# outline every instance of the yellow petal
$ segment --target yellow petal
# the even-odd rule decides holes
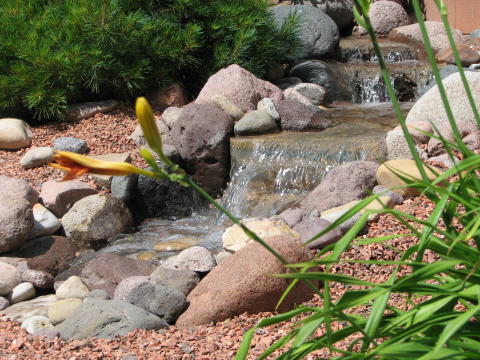
[[[136,114],[144,135],[146,141],[150,148],[160,155],[162,152],[162,141],[160,133],[156,124],[154,115],[153,111],[148,102],[144,97],[139,97],[136,101]]]

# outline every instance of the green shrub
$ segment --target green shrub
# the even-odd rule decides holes
[[[297,49],[296,27],[294,18],[280,30],[276,27],[269,12],[268,0],[5,0],[0,3],[0,96],[0,116],[33,114],[36,120],[61,119],[67,105],[76,102],[114,97],[125,99],[144,93],[147,89],[164,85],[173,81],[182,81],[192,96],[211,74],[232,63],[237,63],[259,76],[263,76],[269,63],[287,61]]]

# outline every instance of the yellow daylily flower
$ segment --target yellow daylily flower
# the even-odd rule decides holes
[[[66,174],[62,180],[70,180],[81,175],[88,173],[102,175],[108,175],[119,176],[133,174],[133,173],[149,176],[157,176],[153,172],[139,168],[128,163],[122,162],[103,161],[91,158],[86,156],[71,152],[61,151],[56,151],[54,154],[55,163],[49,163],[50,166],[60,169],[66,172]]]
[[[156,152],[160,157],[162,153],[162,139],[160,133],[156,124],[154,115],[152,109],[145,97],[139,97],[136,101],[136,113],[138,121],[141,127],[146,141],[150,148]]]

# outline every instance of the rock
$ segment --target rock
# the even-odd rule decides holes
[[[114,294],[112,299],[114,300],[128,302],[127,299],[132,290],[135,290],[139,286],[146,284],[150,281],[148,276],[131,276],[133,277],[128,277],[119,282],[119,283],[115,289]]]
[[[78,307],[82,305],[83,301],[78,298],[68,298],[56,302],[48,308],[48,318],[51,324],[56,325],[62,322],[67,318],[74,315]]]
[[[375,194],[383,193],[382,195],[388,196],[392,200],[394,205],[399,205],[403,204],[404,200],[403,196],[395,192],[390,190],[386,187],[382,185],[378,185],[373,188],[372,193]]]
[[[33,134],[30,127],[27,123],[22,120],[13,118],[4,118],[0,120],[0,149],[18,149],[30,146],[32,142],[33,138]]]
[[[257,110],[262,110],[268,113],[272,119],[273,118],[277,123],[280,119],[280,116],[277,111],[275,107],[275,105],[272,99],[268,98],[263,98],[265,99],[260,100],[257,105]]]
[[[298,52],[296,59],[317,58],[330,54],[335,50],[339,42],[339,30],[337,24],[327,15],[320,9],[302,5],[297,6],[282,6],[272,7],[272,11],[274,19],[278,26],[281,27],[293,12],[299,17],[299,26],[298,35],[303,47],[302,51]]]
[[[398,186],[406,185],[406,183],[397,176],[393,171],[407,174],[415,178],[421,179],[421,176],[417,168],[414,160],[400,160],[394,160],[388,161],[379,167],[376,175],[379,186],[380,184],[388,188],[392,188]],[[418,196],[421,192],[417,189],[411,188],[394,189],[391,190],[395,192],[403,196],[403,197]],[[436,178],[435,174],[425,166],[425,170],[429,179],[432,180]],[[439,174],[444,172],[440,169],[433,167]]]
[[[157,107],[161,110],[165,109],[169,107],[180,107],[186,104],[186,98],[185,98],[183,85],[179,83],[174,83],[172,84],[152,91],[146,96],[148,100],[153,106]]]
[[[113,176],[111,183],[111,195],[123,201],[129,206],[134,201],[136,192],[138,187],[138,174],[133,174],[125,176]]]
[[[9,307],[10,306],[10,302],[5,298],[4,297],[0,297],[0,311],[2,311]]]
[[[269,97],[276,101],[283,99],[283,94],[281,90],[273,84],[257,78],[252,74],[238,65],[234,64],[219,71],[210,77],[198,96],[195,102],[198,104],[203,103],[210,103],[212,98],[218,95],[222,95],[240,108],[244,113],[256,109],[257,104],[262,98]]]
[[[13,196],[2,192],[0,196],[0,253],[14,250],[22,245],[27,239],[34,225],[34,220],[31,203],[23,198]]]
[[[303,95],[299,92],[293,87],[294,88],[289,88],[285,90],[284,89],[284,94],[285,100],[295,101],[303,104],[309,106],[309,105],[313,105],[310,99]]]
[[[353,10],[353,2],[350,0],[336,1],[338,0],[325,0],[321,1],[315,0],[306,0],[305,4],[309,3],[318,8],[324,12],[336,23],[340,30],[347,28],[351,25],[354,19]]]
[[[234,128],[234,132],[236,136],[259,134],[274,132],[278,130],[277,124],[273,118],[266,111],[260,110],[254,110],[249,112],[245,115],[235,124]]]
[[[217,265],[224,261],[225,260],[233,254],[231,253],[226,251],[222,251],[216,255],[215,254],[215,258]]]
[[[178,255],[169,258],[164,262],[162,263],[161,267],[177,270],[189,270],[197,272],[208,272],[213,269],[216,265],[215,260],[213,256],[208,249],[198,246],[194,246],[180,252]]]
[[[246,312],[253,314],[266,311],[273,311],[281,295],[289,284],[288,280],[272,277],[271,274],[286,273],[286,268],[270,252],[257,243],[250,243],[224,261],[203,278],[187,298],[190,303],[189,307],[178,319],[176,323],[177,328],[181,329],[222,321]],[[287,237],[268,237],[263,239],[290,263],[297,263],[311,260],[312,255],[298,241]],[[313,297],[312,291],[304,284],[300,282],[292,290],[279,307],[278,311],[283,312]]]
[[[399,125],[395,128],[387,133],[385,140],[387,151],[387,157],[389,160],[402,159],[414,159],[409,149],[403,132]],[[416,144],[424,144],[429,141],[429,137],[413,129],[415,128],[422,129],[433,133],[430,123],[422,121],[417,121],[408,125],[411,134]],[[425,158],[425,151],[418,146],[415,147],[421,158]]]
[[[341,75],[332,70],[328,64],[319,60],[306,60],[308,61],[301,62],[295,65],[290,71],[289,75],[300,78],[303,82],[316,84],[325,88],[327,92],[325,98],[324,102],[329,103],[338,100],[351,100],[351,92],[350,88]]]
[[[471,150],[474,151],[480,148],[480,131],[478,130],[476,131],[471,133],[463,138],[463,141],[466,146]]]
[[[131,156],[128,152],[126,153],[113,153],[101,155],[91,155],[90,157],[94,159],[104,161],[118,162],[122,162],[131,163]],[[91,175],[98,185],[103,187],[110,188],[113,176],[109,175],[100,175],[94,174],[96,175]]]
[[[38,192],[30,185],[27,181],[6,176],[0,174],[0,197],[2,194],[6,194],[16,198],[22,198],[28,201],[32,206],[38,202],[39,196]]]
[[[49,279],[51,276],[51,284],[46,284],[42,285],[38,283],[33,284],[39,287],[50,287],[53,283],[53,278],[59,273],[67,269],[75,258],[76,253],[78,249],[69,239],[61,236],[44,236],[27,242],[19,249],[12,254],[24,260],[29,270],[50,274]],[[25,281],[25,269],[22,273],[22,277]]]
[[[170,129],[180,116],[182,111],[182,109],[178,107],[168,107],[168,108],[164,110],[161,116],[161,121]]]
[[[32,300],[25,301],[12,305],[3,311],[4,316],[0,318],[1,320],[5,320],[9,319],[13,321],[22,322],[28,318],[32,316],[47,316],[49,306],[57,301],[56,296],[52,294],[53,295],[48,295],[40,296]]]
[[[236,105],[226,97],[222,95],[215,95],[210,98],[209,104],[223,111],[229,115],[235,122],[239,120],[244,116],[244,112]]]
[[[200,242],[201,240],[202,239],[194,238],[180,238],[171,240],[167,241],[164,241],[160,242],[154,246],[154,250],[159,251],[181,251],[186,249]]]
[[[109,295],[105,290],[101,289],[95,289],[88,294],[87,298],[94,298],[106,300],[110,300],[110,296]]]
[[[323,117],[321,110],[314,106],[308,106],[295,101],[283,100],[275,103],[277,111],[280,115],[281,119],[280,121],[282,130],[298,131],[303,130],[313,130],[311,129],[321,130],[327,127],[331,124],[331,120]]]
[[[472,31],[470,35],[470,39],[480,39],[480,29],[474,29],[476,30]]]
[[[428,160],[428,162],[437,162],[441,163],[447,167],[450,168],[454,167],[460,160],[457,157],[453,156],[453,162],[452,160],[449,156],[448,154],[442,154],[442,155],[431,157]]]
[[[162,119],[156,119],[155,122],[160,133],[163,145],[172,145],[172,141],[169,135],[169,128],[166,124]],[[135,144],[139,146],[146,145],[146,141],[143,132],[140,125],[137,125],[133,133],[128,137],[133,140]],[[167,115],[167,119],[169,118]]]
[[[471,48],[467,45],[463,44],[458,44],[457,47],[462,65],[465,67],[469,67],[470,65],[480,63],[480,54],[476,51]],[[444,62],[448,64],[455,64],[455,60],[452,49],[450,47],[446,47],[441,50],[436,54],[436,58],[437,62]]]
[[[51,274],[44,271],[37,270],[26,268],[22,272],[22,281],[28,282],[37,287],[43,289],[51,289],[54,285],[54,276]]]
[[[175,289],[181,292],[187,296],[191,291],[200,281],[200,277],[196,272],[189,270],[176,270],[160,266],[155,269],[150,276],[151,281],[168,288]]]
[[[120,283],[117,288],[114,295],[114,300],[121,300],[153,313],[168,323],[172,323],[184,309],[187,304],[186,299],[186,295],[178,290],[169,288],[151,281],[147,278],[143,280],[134,279],[132,284],[123,285],[129,283],[131,278],[127,278]]]
[[[60,137],[55,139],[53,143],[53,147],[55,150],[72,152],[82,154],[86,153],[89,149],[87,144],[85,140],[73,137]]]
[[[46,164],[49,162],[53,161],[53,149],[49,147],[39,147],[37,148],[33,148],[27,151],[20,161],[20,165],[24,168],[28,169],[29,168],[33,168],[41,166]]]
[[[347,230],[357,222],[361,215],[362,215],[368,210],[379,210],[393,207],[393,200],[388,196],[382,196],[373,201],[366,206],[360,210],[353,216],[348,220],[346,220],[348,226],[343,228],[343,231]],[[361,201],[356,200],[346,204],[330,209],[321,212],[321,218],[328,221],[332,223],[337,220]],[[377,220],[380,214],[378,213],[373,213],[368,216],[368,221],[373,221]]]
[[[55,233],[61,226],[61,222],[57,219],[53,213],[52,213],[41,204],[38,203],[33,206],[34,225],[28,237],[29,239],[33,239],[38,237],[51,235]]]
[[[298,84],[302,83],[302,79],[301,79],[297,77],[289,76],[290,77],[285,77],[274,82],[274,84],[282,90],[284,90],[288,88],[293,87]]]
[[[95,194],[86,197],[76,202],[72,208],[63,216],[62,223],[67,237],[73,241],[79,248],[94,246],[96,242],[110,239],[121,233],[127,233],[131,231],[133,223],[131,213],[122,201],[108,194],[100,195]]]
[[[269,219],[265,218],[249,218],[241,220],[242,223],[261,238],[276,236],[284,236],[299,240],[300,238],[298,234],[294,231],[279,217],[274,217]],[[249,242],[254,242],[241,228],[241,227],[235,224],[225,230],[222,236],[222,242],[224,250],[231,252],[235,252],[246,246]]]
[[[16,267],[10,264],[0,261],[0,272],[1,276],[0,283],[0,296],[4,296],[11,292],[21,281],[21,278],[18,272]]]
[[[28,318],[22,322],[21,327],[26,330],[29,334],[36,335],[41,331],[45,329],[53,328],[53,326],[50,322],[48,318],[44,316],[33,316]]]
[[[35,297],[36,292],[34,287],[31,283],[27,282],[23,282],[16,286],[8,296],[8,299],[12,305],[32,298]]]
[[[326,89],[320,85],[308,83],[301,83],[294,86],[294,89],[299,93],[310,100],[313,105],[321,105],[325,99],[326,93]]]
[[[123,279],[134,276],[148,276],[157,268],[150,262],[127,258],[126,257],[113,254],[103,253],[98,255],[87,263],[82,270],[80,277],[90,290],[101,289],[105,289],[111,298],[116,287]]]
[[[410,19],[407,13],[404,8],[400,5],[394,2],[390,1],[378,1],[370,6],[369,16],[374,30],[377,34],[382,35],[386,35],[392,30],[396,28],[410,24]]]
[[[120,102],[116,100],[105,100],[107,101],[90,102],[82,103],[78,104],[70,105],[65,115],[65,118],[70,121],[77,121],[89,118],[99,113],[107,113],[113,110],[120,105]]]
[[[68,181],[48,181],[42,184],[40,198],[43,205],[59,218],[63,217],[72,206],[79,200],[87,196],[98,193],[97,191],[82,181],[76,180],[72,180]]]
[[[64,299],[74,298],[83,299],[89,295],[90,291],[79,276],[71,276],[56,289],[56,295],[59,300]]]
[[[362,199],[368,195],[370,190],[377,184],[376,173],[379,166],[377,163],[369,161],[352,161],[340,165],[334,168],[325,176],[324,180],[295,207],[301,209],[301,217],[297,212],[296,216],[289,216],[292,210],[282,213],[282,218],[286,215],[292,220],[304,219],[309,217],[312,212],[320,212],[346,203],[354,200],[358,200]],[[290,220],[289,226],[294,226],[297,224]]]
[[[163,321],[158,317],[144,310],[130,304],[118,301],[111,300],[89,299],[76,309],[74,314],[57,326],[59,332],[62,339],[72,339],[79,340],[93,337],[104,338],[112,338],[118,335],[122,336],[136,329],[154,330],[164,328],[168,328],[168,324]]]
[[[409,124],[416,121],[427,121],[433,124],[439,129],[446,131],[445,129],[450,129],[450,125],[439,94],[438,86],[436,85],[429,90],[417,101],[408,114],[406,121]],[[476,124],[475,119],[466,95],[459,73],[455,73],[446,78],[443,82],[455,120],[458,122],[462,121],[467,123]],[[478,108],[480,108],[480,72],[466,72],[465,75],[472,91],[472,94]]]
[[[404,42],[412,42],[418,45],[423,45],[423,38],[418,23],[410,25],[402,26],[393,29],[388,35],[389,40]],[[437,52],[448,46],[449,48],[449,43],[445,28],[442,22],[430,21],[426,21],[425,24],[433,50]],[[454,41],[458,43],[464,41],[461,30],[454,30],[453,33]]]
[[[230,171],[229,139],[233,131],[233,120],[224,112],[207,104],[191,104],[184,107],[181,116],[175,123],[171,130],[171,137],[184,162],[186,171],[193,176],[194,180],[207,191],[210,195],[215,196],[219,195],[222,189],[226,184]],[[204,88],[209,86],[208,83]],[[210,99],[210,97],[204,99]]]
[[[310,249],[320,249],[339,240],[343,235],[342,231],[338,227],[332,230],[318,238],[310,242],[307,242],[312,238],[331,224],[331,223],[323,219],[316,217],[310,217],[296,224],[293,229],[295,231],[300,235],[300,239],[303,244],[307,243],[306,246]]]
[[[286,65],[277,63],[273,62],[275,63],[268,64],[267,72],[265,76],[266,80],[271,81],[279,80],[280,79],[284,77],[286,72]]]

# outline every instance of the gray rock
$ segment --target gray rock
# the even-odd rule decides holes
[[[215,95],[210,99],[209,104],[227,113],[235,122],[239,120],[243,117],[244,113],[241,109],[226,97],[222,95]]]
[[[283,100],[276,102],[276,108],[282,120],[280,121],[282,130],[298,131],[305,130],[321,130],[327,127],[331,124],[330,120],[323,117],[320,109],[312,105],[308,106],[298,102],[289,100]]]
[[[178,270],[189,270],[197,272],[208,272],[213,269],[216,265],[215,259],[208,249],[198,246],[193,246],[185,250],[184,250],[177,255],[169,258],[160,266],[167,268]]]
[[[24,168],[33,168],[38,167],[44,165],[53,160],[54,153],[52,148],[48,147],[39,147],[37,148],[33,148],[27,151],[20,161],[20,165]]]
[[[28,282],[23,282],[16,286],[8,296],[8,299],[12,305],[23,301],[28,300],[34,297],[36,293],[34,286],[30,283]]]
[[[138,174],[132,174],[125,176],[117,176],[113,177],[111,184],[111,194],[116,197],[123,201],[128,205],[135,199],[138,183]]]
[[[257,105],[257,110],[262,110],[266,112],[277,122],[280,120],[280,116],[277,111],[273,100],[269,98],[265,98],[261,100],[260,100]]]
[[[131,163],[131,156],[129,152],[124,153],[112,153],[100,155],[91,155],[90,157],[94,159],[102,161],[115,162],[120,162]],[[111,188],[111,183],[114,176],[110,175],[94,174],[90,174],[90,175],[100,187]]]
[[[452,168],[457,163],[461,161],[456,157],[454,155],[453,160],[452,162],[452,160],[448,154],[443,154],[437,156],[431,157],[427,160],[431,161],[438,162],[442,163],[449,168]]]
[[[373,188],[372,193],[375,194],[383,193],[382,196],[389,196],[395,205],[399,205],[403,204],[404,200],[403,196],[393,191],[388,190],[388,188],[382,185],[377,185]]]
[[[149,276],[151,280],[156,283],[172,289],[176,289],[186,295],[188,295],[195,286],[199,283],[200,279],[199,275],[195,272],[190,270],[178,270],[167,268],[160,266]]]
[[[296,64],[291,70],[289,75],[301,78],[303,82],[316,84],[323,87],[328,91],[324,100],[328,103],[337,100],[351,100],[351,91],[349,86],[341,76],[330,68],[327,63],[317,60],[309,60]]]
[[[155,315],[133,305],[118,301],[93,299],[89,298],[80,306],[76,310],[75,314],[68,318],[56,327],[62,339],[74,339],[79,340],[92,337],[107,338],[112,338],[118,335],[122,336],[136,329],[154,330],[164,328],[168,328],[168,324]]]
[[[308,83],[301,83],[294,86],[294,89],[301,94],[310,100],[311,103],[315,105],[319,105],[323,103],[326,95],[326,89],[320,85]]]
[[[60,300],[50,306],[48,310],[48,318],[50,322],[54,325],[56,325],[62,322],[67,318],[75,314],[76,309],[84,302],[78,298],[68,298],[66,299]]]
[[[451,75],[455,73],[458,73],[458,68],[454,65],[453,65],[448,64],[440,68],[439,72],[442,80],[445,79]],[[427,84],[429,85],[423,88],[418,90],[424,90],[421,92],[419,92],[418,96],[422,96],[429,90],[436,85],[435,81],[432,81]],[[463,68],[464,72],[470,72],[475,70],[471,68]]]
[[[70,121],[76,121],[88,118],[93,116],[96,114],[109,112],[113,110],[120,105],[119,101],[115,100],[105,100],[107,101],[89,102],[71,105],[68,109],[65,115],[66,119]]]
[[[53,143],[53,147],[55,150],[66,151],[82,154],[88,152],[88,146],[85,140],[73,137],[60,137],[55,139]]]
[[[0,311],[1,311],[9,307],[10,306],[10,302],[5,298],[4,297],[0,297]]]
[[[55,233],[61,226],[61,222],[57,218],[57,217],[42,205],[38,203],[33,206],[33,210],[32,208],[35,223],[28,237],[30,239],[38,238],[38,237],[51,235]]]
[[[352,23],[354,18],[353,11],[353,1],[349,0],[304,0],[305,5],[309,4],[318,8],[327,14],[337,25],[341,30],[349,27]]]
[[[289,88],[285,90],[284,89],[284,94],[285,100],[296,101],[308,106],[313,104],[311,100],[299,92],[293,87],[294,88]]]
[[[109,300],[110,298],[109,294],[105,290],[101,289],[95,289],[88,294],[87,298],[95,298],[105,300]]]
[[[52,294],[38,297],[32,300],[25,301],[12,305],[3,311],[4,316],[0,318],[2,320],[9,319],[13,321],[22,322],[26,319],[32,316],[38,315],[39,316],[48,316],[48,309],[51,305],[57,301],[56,296]]]
[[[312,58],[317,58],[333,52],[337,46],[339,41],[339,30],[337,24],[327,15],[320,9],[302,5],[296,6],[278,6],[272,8],[274,19],[278,26],[282,26],[290,14],[295,13],[299,18],[299,36],[300,40],[303,45],[303,49],[296,56],[297,59]]]
[[[471,32],[470,37],[470,39],[476,39],[480,38],[480,29],[475,29],[475,30]]]
[[[320,232],[324,230],[327,226],[331,225],[331,223],[323,219],[316,217],[310,217],[303,220],[292,228],[300,235],[302,243],[308,243],[306,246],[310,249],[319,249],[324,247],[335,242],[341,238],[343,234],[339,227],[332,230],[318,238],[310,242],[307,242]]]
[[[248,135],[259,134],[274,132],[278,129],[277,125],[275,121],[266,111],[260,110],[253,110],[244,115],[234,126],[234,132],[236,136]]]
[[[177,121],[181,114],[182,110],[181,108],[171,106],[164,110],[162,114],[161,119],[169,129],[172,128],[173,124]]]
[[[217,265],[224,261],[233,254],[231,253],[226,251],[222,251],[216,255],[215,254],[215,258]]]
[[[0,272],[1,276],[0,283],[0,295],[3,296],[7,295],[11,290],[21,282],[21,278],[19,273],[14,265],[1,261],[0,262]]]
[[[0,194],[0,253],[14,250],[22,245],[27,239],[34,225],[34,220],[31,203],[23,198],[12,196],[5,192]]]
[[[45,329],[53,328],[53,326],[50,322],[48,318],[44,316],[33,316],[26,319],[22,322],[21,327],[26,330],[29,334],[36,335],[41,331]]]
[[[284,90],[288,88],[293,87],[298,84],[302,83],[302,79],[301,79],[298,77],[291,76],[289,77],[285,77],[274,82],[274,84],[280,88],[282,90]]]
[[[96,242],[110,239],[119,234],[130,232],[133,224],[131,213],[122,201],[110,195],[90,195],[78,201],[62,218],[62,222],[66,235],[75,244],[80,247],[86,247],[95,246]]]
[[[38,192],[30,185],[27,181],[6,176],[0,174],[0,194],[6,194],[18,198],[22,198],[28,201],[32,206],[38,202],[39,196]]]

